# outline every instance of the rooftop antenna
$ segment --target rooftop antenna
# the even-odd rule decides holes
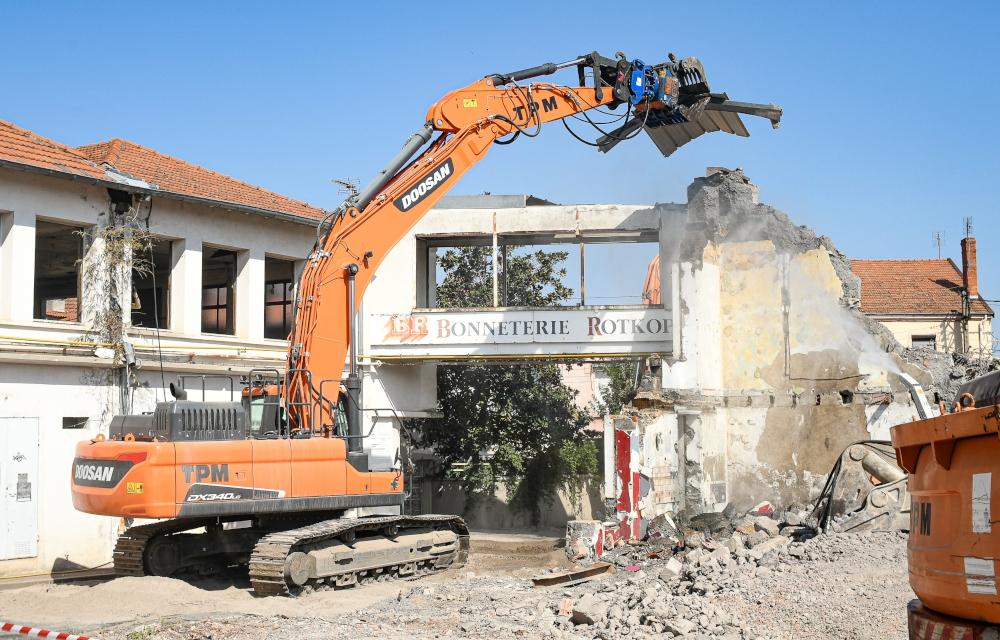
[[[338,193],[344,195],[349,199],[352,199],[360,193],[358,186],[359,180],[356,178],[349,177],[347,178],[333,180],[334,183],[340,186]]]
[[[937,255],[938,259],[941,259],[942,246],[944,243],[946,236],[944,232],[940,231],[935,231],[932,235],[932,242],[936,245],[937,251]]]
[[[972,217],[964,217],[965,236],[966,238],[971,237],[973,229],[972,222]]]

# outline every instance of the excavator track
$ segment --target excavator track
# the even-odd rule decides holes
[[[191,520],[169,520],[130,527],[117,539],[113,554],[113,564],[116,576],[141,576],[148,575],[145,559],[145,553],[150,542],[158,537],[212,524],[218,521],[215,517]]]
[[[304,591],[348,585],[389,576],[403,576],[464,565],[469,554],[469,533],[464,521],[458,516],[425,515],[421,516],[390,516],[327,520],[294,529],[274,532],[263,536],[254,547],[249,564],[250,579],[255,595],[262,596],[282,595],[291,596]],[[416,557],[399,560],[398,556],[376,548],[370,555],[384,559],[357,566],[351,556],[361,533],[390,534],[385,540],[391,541],[395,535],[430,531],[445,531],[455,534],[455,545],[445,542],[435,548],[426,542]],[[340,542],[340,553],[326,551],[335,561],[336,568],[326,570],[321,577],[311,576],[307,568],[310,564],[309,550]]]

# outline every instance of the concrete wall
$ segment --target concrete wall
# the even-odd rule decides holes
[[[815,494],[840,451],[853,440],[888,437],[888,427],[917,415],[895,373],[905,369],[928,386],[932,381],[928,373],[885,351],[884,344],[859,313],[847,307],[853,286],[845,258],[826,240],[793,223],[783,214],[756,202],[756,188],[738,171],[696,180],[689,189],[688,215],[667,219],[678,242],[662,259],[670,264],[680,311],[677,329],[679,348],[674,358],[665,361],[660,379],[636,399],[644,442],[641,465],[651,484],[643,503],[649,518],[665,510],[719,511],[728,503],[746,507],[766,499],[782,504],[805,503]],[[677,435],[670,451],[649,445]]]
[[[457,483],[450,481],[426,481],[428,485],[424,494],[430,496],[428,512],[462,514],[470,528],[477,531],[495,531],[537,529],[564,532],[567,521],[576,520],[602,520],[604,516],[599,481],[585,484],[580,495],[576,500],[565,491],[559,491],[556,497],[540,505],[540,520],[536,523],[531,522],[531,515],[525,511],[516,511],[508,506],[508,493],[502,486],[494,496],[478,498],[470,502],[466,493]]]
[[[954,318],[939,318],[923,320],[881,320],[882,323],[903,346],[912,346],[912,336],[932,335],[936,337],[937,350],[947,352],[969,353],[977,357],[984,357],[992,354],[994,346],[992,331],[992,323],[990,319],[972,319],[967,322],[967,340],[961,321]]]
[[[34,481],[38,507],[38,557],[0,561],[0,576],[70,569],[74,564],[86,567],[98,566],[110,560],[115,538],[124,525],[120,519],[82,513],[73,509],[70,488],[70,476],[76,443],[107,432],[108,421],[120,408],[116,371],[108,367],[59,365],[48,362],[35,363],[25,360],[18,363],[0,363],[0,416],[37,418],[39,426],[39,475]],[[133,411],[138,412],[153,410],[157,397],[161,400],[169,393],[161,384],[158,370],[150,369],[140,373],[133,399]],[[209,381],[207,389],[207,400],[230,400],[230,394],[221,381]],[[85,428],[63,428],[64,418],[86,418]],[[174,379],[176,371],[166,370],[167,383]],[[200,391],[191,394],[192,399],[200,399]]]

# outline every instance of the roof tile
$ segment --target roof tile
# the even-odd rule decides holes
[[[108,179],[103,169],[79,152],[6,121],[0,120],[0,160],[76,175],[99,179]]]
[[[103,142],[78,147],[77,151],[85,155],[91,160],[123,174],[141,179],[165,191],[227,203],[259,208],[301,217],[320,219],[327,213],[319,208],[258,187],[205,168],[158,152],[136,143],[119,138]]]
[[[925,259],[921,260],[851,260],[852,271],[861,279],[861,311],[867,314],[906,314],[939,315],[954,313],[962,309],[962,273],[950,259]],[[994,315],[992,310],[983,300],[974,300],[972,306],[972,313]]]

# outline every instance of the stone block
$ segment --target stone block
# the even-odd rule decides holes
[[[666,564],[659,574],[660,579],[665,582],[670,582],[679,579],[681,575],[683,566],[681,562],[676,557],[672,557]]]
[[[609,607],[608,603],[592,594],[586,594],[573,605],[572,620],[575,624],[584,624],[588,625],[597,623],[606,617]]]
[[[755,530],[765,532],[769,536],[773,537],[779,535],[780,528],[778,522],[767,516],[761,516],[754,517],[754,524]]]

